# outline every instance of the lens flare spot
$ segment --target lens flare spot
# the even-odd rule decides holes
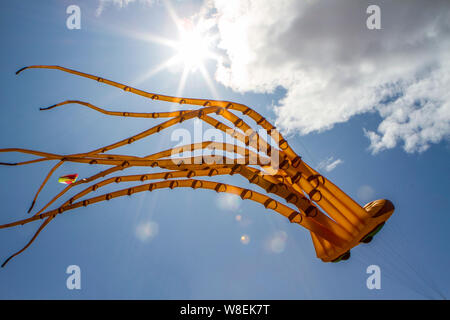
[[[250,237],[248,235],[244,234],[245,235],[242,235],[240,239],[241,243],[245,245],[249,244],[250,240]]]
[[[287,238],[288,238],[287,233],[284,231],[277,231],[267,240],[266,244],[266,248],[269,252],[278,254],[283,252],[285,250]]]
[[[157,235],[159,231],[159,226],[156,222],[150,221],[139,224],[136,229],[136,236],[140,241],[145,242],[149,241]]]

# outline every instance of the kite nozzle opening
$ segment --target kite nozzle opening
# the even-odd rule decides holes
[[[350,257],[351,256],[350,251],[348,251],[346,252],[334,260],[331,261],[332,263],[336,263],[344,260],[348,260]]]
[[[379,224],[367,234],[363,237],[361,238],[360,242],[363,243],[370,243],[375,235],[382,229],[385,224],[385,222],[383,222]]]

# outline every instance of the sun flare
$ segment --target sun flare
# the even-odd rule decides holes
[[[180,32],[180,39],[176,46],[178,60],[181,61],[188,70],[189,71],[195,71],[200,68],[208,57],[209,53],[208,44],[208,40],[206,36],[202,35],[199,31],[195,30],[184,30]]]
[[[220,61],[220,56],[214,48],[217,41],[217,34],[211,30],[211,26],[204,21],[193,18],[179,18],[171,6],[167,8],[176,28],[178,32],[176,38],[168,38],[146,33],[134,33],[134,36],[138,39],[160,44],[169,47],[173,50],[173,54],[166,60],[155,66],[153,69],[149,70],[138,79],[136,83],[141,83],[147,79],[165,70],[170,70],[173,72],[180,72],[180,79],[177,91],[177,95],[182,95],[187,80],[190,74],[200,73],[211,92],[212,96],[218,99],[218,95],[208,71],[207,66],[208,60]]]

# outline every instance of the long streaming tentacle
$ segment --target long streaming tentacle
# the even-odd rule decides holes
[[[105,147],[94,150],[90,152],[70,155],[72,159],[91,155],[95,155],[98,153],[105,153],[105,152],[125,145],[130,144],[138,140],[158,132],[175,124],[183,122],[185,120],[193,118],[197,116],[202,116],[203,112],[200,114],[196,111],[186,114],[186,119],[184,116],[178,117],[173,118],[159,125],[153,127],[138,134]],[[43,160],[65,160],[65,156],[59,155],[43,152],[25,149],[13,148],[9,148],[5,149],[0,149],[0,152],[19,152],[31,154],[41,156],[47,158]],[[206,113],[217,111],[217,107],[210,107],[209,109],[204,111]],[[18,165],[16,164],[8,164],[11,165]],[[109,159],[109,156],[105,157]]]
[[[30,164],[35,163],[52,160],[53,159],[43,158],[38,158],[40,159],[36,159],[22,162],[10,163],[4,162],[0,162],[0,165],[7,166],[17,166]]]
[[[72,157],[73,158],[68,157],[70,158],[66,158],[65,161],[80,161],[85,162],[90,161],[88,162],[92,164],[95,163],[99,163],[98,160],[94,159],[75,159]],[[108,159],[104,160],[99,160],[103,162],[100,163],[109,164],[107,163],[111,164],[113,162],[109,161],[114,159]],[[122,161],[120,160],[114,160],[117,165],[117,161]],[[137,161],[139,161],[138,159]],[[183,162],[185,162],[184,160]]]
[[[156,118],[179,117],[191,112],[198,112],[204,108],[197,110],[184,110],[169,112],[140,113],[134,112],[109,111],[87,102],[76,100],[67,100],[45,108],[40,108],[40,110],[48,110],[57,107],[69,104],[77,104],[82,105],[102,113],[113,116],[133,117],[152,118]],[[224,108],[217,109],[217,113],[232,123],[244,132],[250,137],[251,136],[255,143],[255,145],[268,145],[268,142],[260,137],[258,133],[251,128],[246,122]],[[230,127],[224,125],[215,119],[213,120],[206,116],[200,118],[215,127],[223,131],[227,130],[232,131]],[[249,143],[250,142],[245,140],[244,135],[238,135],[240,141]]]
[[[191,152],[199,149],[210,148],[214,148],[224,150],[231,150],[241,155],[253,157],[255,156],[252,151],[236,145],[231,145],[226,143],[222,143],[211,141],[205,141],[207,142],[195,143],[181,146],[169,149],[162,151],[143,157],[143,159],[158,159],[169,156],[178,154],[182,152],[189,151]],[[36,214],[39,214],[49,207],[51,204],[72,188],[80,184],[88,183],[97,179],[129,167],[129,163],[122,163],[112,168],[109,168],[102,171],[92,176],[78,181],[68,186],[57,195],[49,202],[45,206],[39,210]]]
[[[92,164],[93,163],[99,163],[98,160],[92,159],[82,159],[84,160],[70,158],[66,159],[64,159],[69,161],[71,160],[88,162]],[[213,123],[212,123],[216,128],[219,127],[219,128],[221,127],[216,125],[219,123],[217,120],[213,119],[211,119],[210,122],[213,121]],[[102,163],[107,164],[112,162],[107,160],[112,160],[110,159],[105,160],[107,161],[102,161]],[[231,128],[227,127],[225,128],[228,130]],[[116,160],[116,164],[117,162],[119,160]],[[222,124],[222,126],[226,126],[224,125]],[[241,141],[243,140],[241,137]],[[232,118],[231,120],[233,120]]]
[[[109,112],[97,107],[92,105],[88,103],[76,101],[68,100],[68,101],[57,104],[48,108],[51,108],[65,104],[75,102],[88,106],[98,111],[103,112],[108,114]],[[158,116],[171,116],[175,114],[182,114],[190,112],[188,111],[183,111],[185,112],[169,113],[164,114],[158,113],[157,117]],[[215,120],[210,119],[210,121],[208,122],[214,121],[214,124],[217,129],[219,122]],[[49,154],[45,153],[46,157],[47,156],[54,158],[58,156],[53,154]],[[43,153],[35,151],[27,151],[30,153],[35,154],[45,154]],[[238,137],[241,141],[245,142],[245,137],[244,139],[242,135],[238,135]],[[228,117],[227,118],[235,123],[236,123],[236,119],[235,119]],[[132,137],[128,139],[128,143],[129,142],[137,137]],[[67,160],[61,156],[58,157],[63,161]],[[225,111],[228,115],[233,115],[226,111]],[[33,205],[35,203],[36,197],[33,201]],[[152,117],[156,117],[154,113]],[[109,160],[112,156],[108,156]],[[13,151],[11,150],[4,150],[7,151]],[[227,127],[225,128],[229,129],[231,128]],[[222,125],[222,129],[224,125]],[[41,189],[43,186],[42,184]]]
[[[32,203],[28,211],[29,214],[32,210],[39,194],[43,188],[46,183],[49,179],[55,170],[60,167],[63,163],[63,161],[59,161],[56,165],[52,167],[52,168],[49,172],[40,186],[34,197],[32,201]]]
[[[63,159],[65,155],[56,154],[27,149],[13,148],[4,148],[0,149],[0,153],[10,153],[15,152],[34,155],[42,157],[42,158],[35,159],[30,161],[26,161],[17,163],[10,163],[0,162],[0,164],[7,165],[19,165],[33,163],[42,161],[57,160]],[[107,154],[96,154],[97,157],[114,159],[116,157],[126,157],[132,159],[137,159],[140,157],[132,156],[121,155]],[[79,156],[76,154],[72,154],[68,156]]]
[[[269,146],[269,150],[265,150],[269,155],[271,148],[266,140],[259,136],[258,132],[254,131],[246,122],[224,108],[220,108],[215,112],[220,115],[232,123],[241,130],[247,134],[244,135],[237,132],[235,134],[232,129],[219,121],[205,115],[199,118],[216,128],[229,134],[233,132],[240,141],[248,144],[253,141],[252,145],[256,150],[258,146]],[[180,117],[191,112],[198,112],[207,109],[203,108],[198,110],[183,110],[171,112],[164,112],[142,113],[132,112],[110,111],[104,109],[87,102],[76,100],[67,100],[46,108],[41,108],[41,110],[47,110],[64,105],[71,104],[77,104],[82,105],[107,115],[117,116],[132,117],[155,118]],[[283,152],[280,153],[284,156]],[[248,141],[246,138],[248,135]]]
[[[247,179],[251,183],[257,185],[269,193],[274,194],[282,198],[287,202],[296,206],[298,210],[302,212],[307,216],[313,216],[320,223],[342,238],[347,240],[351,240],[351,234],[344,229],[329,218],[310,202],[309,199],[299,194],[294,190],[281,183],[273,183],[272,176],[263,174],[260,170],[241,165],[231,167],[215,168],[211,168],[200,170],[178,171],[173,171],[133,175],[114,177],[101,181],[87,188],[73,196],[71,199],[62,205],[70,204],[82,197],[102,187],[112,183],[118,183],[136,181],[142,181],[162,179],[189,178],[203,176],[213,176],[238,174]]]
[[[54,69],[66,72],[101,82],[141,96],[154,100],[158,100],[182,104],[187,104],[207,107],[208,106],[214,106],[227,109],[231,109],[239,111],[253,119],[260,126],[267,130],[276,131],[278,136],[281,138],[276,142],[283,146],[283,150],[287,149],[291,150],[286,140],[282,138],[281,134],[277,131],[275,127],[256,111],[245,105],[228,101],[202,99],[184,98],[175,97],[151,93],[141,90],[116,82],[107,79],[59,66],[39,65],[34,65],[21,68],[15,73],[18,74],[27,69],[39,68],[46,69]],[[292,153],[296,153],[292,149]]]
[[[0,148],[0,153],[9,153],[16,152],[20,153],[29,154],[42,157],[48,159],[58,159],[59,155],[51,153],[43,152],[34,150],[19,148],[2,148],[1,150]]]
[[[22,252],[30,245],[33,240],[34,242],[35,237],[33,237],[33,238],[29,244],[23,249],[17,253],[10,257],[11,258]],[[49,218],[43,226],[38,230],[37,235],[42,229],[42,228],[50,222],[52,218]],[[112,159],[100,159],[100,161],[107,161]],[[66,160],[70,160],[69,161],[76,157],[72,157],[72,159],[71,159],[70,158]],[[9,258],[6,262],[10,260]],[[196,157],[192,157],[190,158],[194,158]],[[172,159],[173,160],[168,160],[170,161],[174,160]],[[324,229],[328,230],[327,228]],[[137,161],[139,161],[138,159]],[[42,218],[42,215],[41,216]],[[320,236],[320,233],[319,234]]]
[[[97,111],[104,114],[112,116],[130,117],[147,118],[168,118],[180,116],[189,112],[195,111],[197,110],[184,110],[168,112],[159,112],[145,113],[131,112],[111,111],[103,109],[88,102],[77,100],[68,100],[52,105],[52,106],[40,108],[41,111],[53,109],[64,105],[71,104],[77,104],[85,106],[89,108]]]
[[[53,154],[43,153],[35,151],[23,150],[21,151],[23,151],[34,154],[45,154],[46,156],[50,156],[54,158],[59,156]],[[93,105],[82,102],[82,104],[86,104],[97,110],[102,110],[105,112],[104,110]],[[60,161],[65,161],[69,160],[65,157],[61,156],[58,157],[62,160]],[[138,137],[134,137],[128,138],[128,139],[129,144],[132,139],[133,141]],[[238,135],[241,141],[245,142],[245,138],[242,137],[242,135]],[[215,127],[219,127],[217,125],[219,122],[215,120],[209,119],[216,122],[214,122]],[[30,209],[32,208],[36,199],[37,195],[33,201],[32,207]],[[55,105],[55,106],[60,105],[65,103],[64,101],[63,103]],[[228,127],[226,127],[227,130],[231,129]],[[226,125],[222,125],[222,129]],[[111,156],[108,156],[109,159],[111,159]],[[5,148],[5,151],[12,151],[10,150],[6,150]],[[159,126],[156,128],[160,128]],[[94,161],[96,160],[92,160],[90,161]],[[48,176],[47,179],[45,180],[48,180]],[[42,184],[41,189],[43,186]],[[235,119],[230,119],[233,120]]]
[[[20,250],[15,253],[6,259],[1,266],[2,268],[5,267],[8,262],[12,259],[26,250],[35,240],[40,233],[48,224],[53,218],[54,217],[47,217],[47,218],[41,225],[33,236],[31,240]]]
[[[339,246],[344,244],[345,241],[317,222],[314,218],[306,216],[300,212],[294,210],[270,197],[252,190],[239,187],[232,185],[212,181],[193,179],[178,179],[174,180],[166,180],[127,188],[84,200],[60,207],[42,214],[8,224],[0,225],[0,229],[28,223],[37,220],[60,214],[73,209],[110,199],[145,191],[152,191],[158,189],[165,188],[190,187],[194,189],[207,189],[234,194],[239,196],[244,200],[248,199],[262,204],[267,208],[275,211],[288,218],[291,222],[298,223],[309,230]]]

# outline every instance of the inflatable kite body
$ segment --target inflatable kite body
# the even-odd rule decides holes
[[[26,69],[34,68],[55,69],[97,81],[149,99],[196,106],[199,108],[175,111],[144,113],[112,111],[105,110],[90,103],[76,100],[68,100],[40,110],[48,110],[70,104],[77,104],[111,116],[147,118],[151,119],[166,118],[168,119],[136,135],[84,153],[62,155],[24,149],[0,149],[0,152],[18,152],[36,155],[37,159],[19,163],[0,163],[4,165],[20,165],[53,160],[59,161],[49,172],[37,192],[29,210],[31,212],[39,193],[55,170],[67,161],[90,165],[105,165],[110,167],[90,177],[76,181],[77,175],[61,177],[61,182],[70,184],[32,216],[28,218],[2,225],[0,229],[21,225],[38,220],[45,220],[25,247],[8,258],[3,265],[29,247],[39,234],[54,217],[67,211],[139,192],[153,192],[163,188],[186,188],[207,190],[238,195],[243,199],[258,202],[267,209],[278,213],[293,223],[298,224],[309,231],[318,257],[325,262],[336,262],[350,258],[350,249],[362,243],[369,243],[394,212],[394,205],[388,200],[375,200],[362,207],[330,181],[305,163],[270,122],[250,107],[235,102],[174,97],[151,93],[96,76],[57,66],[40,66],[23,67],[17,74]],[[108,152],[161,132],[170,127],[192,119],[199,119],[234,139],[240,144],[205,141],[160,151],[143,157],[113,154]],[[223,175],[241,176],[258,190],[203,179],[201,177],[219,177]],[[86,198],[91,193],[101,193],[100,189],[110,183],[137,182],[135,186]],[[87,186],[55,209],[48,209],[52,204],[71,190],[82,185]],[[132,167],[142,167],[142,174],[110,176]],[[214,150],[213,154],[194,156],[194,151]],[[255,130],[237,114],[247,117],[259,130]],[[144,170],[149,167],[161,170],[151,173]],[[182,153],[191,153],[189,157],[178,157]]]

